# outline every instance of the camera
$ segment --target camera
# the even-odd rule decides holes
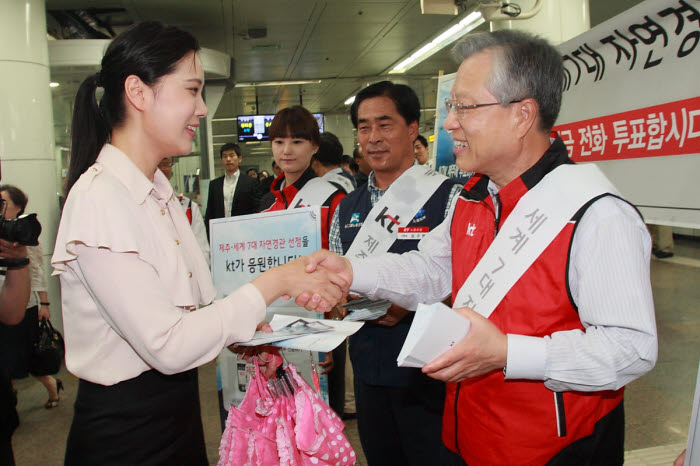
[[[29,246],[34,246],[38,245],[38,239],[41,232],[41,225],[37,219],[37,215],[34,213],[19,216],[17,219],[6,219],[4,215],[0,215],[0,238],[12,242],[16,242],[22,245]],[[10,267],[24,265],[26,259],[13,260],[11,259],[0,258],[0,266],[5,267]]]

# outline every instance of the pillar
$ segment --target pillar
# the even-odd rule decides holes
[[[45,274],[50,275],[50,260],[53,250],[60,211],[54,150],[54,135],[46,27],[45,0],[11,0],[3,3],[0,19],[0,128],[0,162],[2,166],[2,183],[16,185],[27,194],[29,200],[26,213],[36,212],[42,225],[41,242],[44,254]],[[57,278],[50,278],[49,283],[49,298],[51,302],[52,322],[62,329],[59,287]]]

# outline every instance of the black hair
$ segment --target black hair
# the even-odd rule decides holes
[[[341,165],[344,163],[348,164],[349,167],[352,172],[355,173],[359,170],[359,166],[351,156],[347,155],[343,155]]]
[[[353,153],[352,157],[353,159],[362,158],[362,156],[360,153],[360,148],[361,147],[357,146],[353,149]]]
[[[80,86],[76,96],[72,121],[70,162],[66,185],[67,194],[76,181],[95,161],[103,145],[109,141],[112,130],[123,124],[126,113],[124,98],[124,84],[127,77],[136,74],[148,87],[156,84],[160,78],[171,73],[175,70],[177,62],[190,52],[197,52],[200,48],[197,39],[186,31],[154,21],[147,21],[133,25],[114,39],[109,45],[101,62],[101,71],[85,79]],[[104,88],[104,92],[98,106],[96,92],[98,87]]]
[[[426,138],[422,135],[419,134],[416,138],[417,142],[418,140],[426,149],[428,146],[428,142]]]
[[[343,158],[343,147],[336,135],[329,132],[325,132],[320,135],[320,142],[318,151],[312,157],[324,166],[340,166]]]
[[[237,156],[241,158],[241,149],[239,145],[235,143],[225,143],[220,149],[220,158],[223,158],[223,153],[226,151],[234,150]]]
[[[8,193],[10,199],[14,204],[20,208],[17,214],[18,217],[23,214],[26,207],[28,203],[28,198],[24,192],[20,189],[13,185],[5,184],[0,185],[0,192],[4,191]]]
[[[320,145],[320,134],[317,120],[305,107],[298,105],[279,110],[273,119],[269,128],[269,138],[271,141],[277,138],[291,137],[292,138],[306,139],[316,145]]]
[[[403,117],[407,125],[411,125],[414,121],[418,123],[420,118],[420,102],[416,94],[409,86],[402,84],[396,84],[389,81],[382,81],[373,84],[365,88],[358,93],[350,109],[352,122],[355,128],[357,128],[358,122],[358,109],[360,104],[366,99],[383,96],[387,97],[393,101],[399,114]]]

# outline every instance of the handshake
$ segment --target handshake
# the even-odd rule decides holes
[[[296,259],[283,265],[267,271],[256,278],[252,282],[264,297],[268,305],[279,297],[294,298],[296,304],[309,310],[324,313],[330,311],[348,292],[353,279],[353,272],[349,261],[343,257],[326,250],[318,250],[310,255]]]

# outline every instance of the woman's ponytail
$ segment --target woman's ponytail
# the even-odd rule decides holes
[[[90,75],[80,86],[75,100],[71,131],[71,153],[65,191],[67,196],[70,190],[78,179],[95,161],[103,145],[107,142],[111,131],[101,114],[96,98],[96,75]]]

